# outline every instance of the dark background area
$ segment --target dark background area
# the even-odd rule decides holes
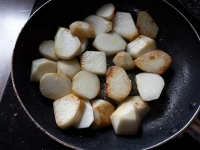
[[[63,150],[70,149],[65,146],[52,139],[37,127],[31,120],[25,112],[21,106],[15,95],[12,85],[11,78],[9,77],[5,91],[3,95],[2,100],[0,104],[0,142],[0,149],[3,150],[16,150],[14,149],[21,150],[52,150],[56,149]],[[154,149],[168,149],[176,147],[180,148],[189,147],[194,150],[200,148],[200,143],[198,142],[192,137],[188,133],[184,133],[181,137],[172,140]],[[187,12],[182,6],[177,3],[179,1],[167,0],[172,4],[181,11],[192,24],[199,34],[200,36],[200,21],[195,18],[192,14]],[[48,0],[36,0],[35,4],[33,8],[32,13],[40,6]]]

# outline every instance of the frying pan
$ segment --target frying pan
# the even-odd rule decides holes
[[[22,106],[34,123],[46,134],[62,144],[74,149],[91,149],[95,148],[102,149],[149,149],[154,148],[176,137],[185,131],[198,115],[200,103],[200,82],[199,78],[200,74],[200,61],[199,57],[200,43],[200,39],[195,30],[185,17],[177,10],[166,1],[144,0],[95,0],[75,0],[71,1],[61,0],[51,0],[33,14],[23,28],[16,43],[13,55],[12,64],[12,73],[11,71],[13,85],[17,96]],[[166,84],[159,99],[149,102],[151,110],[143,120],[139,130],[134,136],[119,136],[115,134],[112,127],[96,130],[94,131],[89,128],[85,129],[79,129],[71,128],[65,131],[58,128],[55,122],[52,105],[52,100],[43,97],[39,90],[39,83],[30,82],[31,61],[42,57],[39,53],[39,44],[45,40],[53,40],[56,32],[59,26],[68,27],[73,21],[82,20],[91,14],[94,14],[99,7],[108,2],[114,3],[117,11],[130,12],[136,22],[138,10],[146,10],[154,19],[160,29],[156,39],[157,47],[167,52],[172,58],[172,63],[170,67],[163,76]],[[134,76],[139,72],[137,69],[127,73],[132,77],[134,83]],[[87,50],[94,50],[93,46],[89,46]],[[137,92],[132,91],[131,95],[137,94]],[[112,65],[111,59],[109,59],[109,65]]]

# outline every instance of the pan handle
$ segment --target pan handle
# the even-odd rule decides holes
[[[188,134],[189,134],[196,140],[200,143],[200,119],[196,117],[196,119],[194,119],[192,123],[190,125],[186,131]]]

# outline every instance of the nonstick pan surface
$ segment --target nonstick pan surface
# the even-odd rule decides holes
[[[200,39],[195,30],[185,17],[175,8],[165,1],[159,0],[113,0],[109,1],[103,0],[75,0],[71,1],[61,0],[52,0],[47,3],[32,15],[20,33],[14,50],[12,64],[12,77],[13,85],[20,103],[29,116],[38,127],[55,140],[69,147],[76,149],[121,149],[147,149],[155,147],[172,139],[184,131],[198,114],[200,102],[199,98],[200,96],[200,66]],[[32,61],[42,57],[39,53],[39,44],[45,40],[53,40],[56,32],[59,26],[68,27],[73,21],[82,20],[91,14],[94,14],[97,9],[104,4],[110,2],[114,4],[117,11],[128,12],[132,14],[134,20],[136,22],[138,10],[145,10],[152,16],[159,27],[159,32],[156,39],[157,48],[166,51],[172,58],[172,63],[170,67],[163,76],[166,84],[162,93],[159,99],[154,101],[149,102],[151,110],[143,120],[140,128],[136,135],[132,136],[117,136],[112,127],[104,128],[99,130],[83,129],[77,129],[71,128],[65,131],[58,128],[55,122],[52,104],[52,100],[47,99],[42,96],[39,90],[39,83],[30,82],[30,74]],[[127,73],[133,80],[133,88],[134,86],[134,77],[140,71],[136,69]],[[108,67],[112,65],[111,58],[109,58]],[[87,50],[94,50],[93,46],[89,46]],[[135,95],[138,93],[133,90],[130,95]]]

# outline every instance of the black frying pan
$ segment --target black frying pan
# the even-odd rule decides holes
[[[102,0],[75,0],[71,1],[63,0],[56,0],[47,3],[32,16],[22,30],[19,36],[13,53],[12,70],[12,80],[18,98],[25,110],[38,127],[54,139],[59,142],[72,148],[89,149],[97,148],[102,149],[146,149],[156,147],[175,137],[184,131],[198,114],[200,102],[200,82],[199,78],[200,74],[200,61],[199,57],[200,53],[200,39],[191,25],[183,15],[165,1],[145,0],[114,0],[110,1]],[[39,44],[43,41],[49,39],[53,40],[56,32],[59,26],[63,26],[68,28],[69,24],[77,20],[82,20],[89,15],[94,13],[100,6],[111,1],[115,6],[117,11],[123,11],[131,13],[136,22],[137,13],[140,9],[148,11],[160,28],[159,33],[156,39],[157,47],[165,51],[171,56],[173,60],[169,70],[163,76],[166,84],[162,93],[159,99],[148,103],[152,109],[144,119],[140,128],[136,135],[132,136],[117,136],[111,126],[110,127],[94,131],[90,129],[77,129],[71,128],[65,131],[61,130],[56,126],[52,106],[52,101],[43,97],[40,93],[39,88],[39,83],[30,82],[30,73],[32,60],[41,58],[38,49]],[[128,74],[133,76],[137,73],[133,71]],[[94,50],[93,46],[88,49]]]

